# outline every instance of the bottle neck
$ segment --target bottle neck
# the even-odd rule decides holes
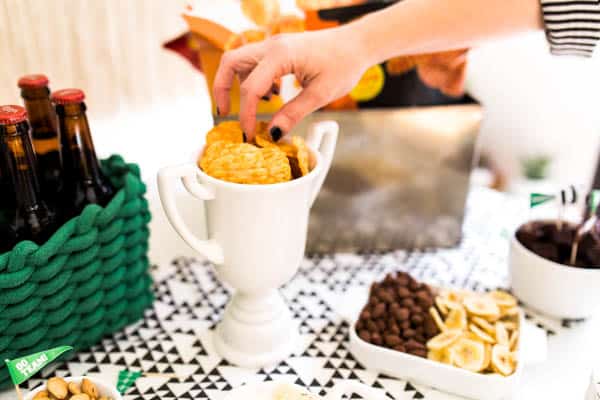
[[[14,189],[17,208],[21,208],[27,210],[37,209],[41,204],[40,190],[35,167],[35,158],[32,145],[29,137],[28,124],[25,122],[19,124],[0,126],[0,152],[3,159],[3,165],[5,165]]]
[[[25,107],[27,110],[29,123],[31,127],[31,132],[34,146],[38,154],[45,154],[49,152],[58,150],[58,143],[57,141],[58,131],[56,114],[49,97],[49,90],[46,86],[41,88],[27,89],[21,89],[21,95],[24,101]]]
[[[85,103],[77,103],[73,104],[57,105],[56,110],[58,116],[62,153],[65,171],[67,175],[86,181],[95,181],[100,180],[100,168],[91,135],[87,117],[85,112],[86,108]]]

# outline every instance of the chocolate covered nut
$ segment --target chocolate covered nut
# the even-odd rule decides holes
[[[363,340],[367,342],[370,342],[371,340],[371,335],[369,331],[365,330],[361,330],[360,332],[359,330],[358,336]]]
[[[401,305],[405,307],[410,308],[414,307],[415,304],[412,298],[406,298],[401,301]]]
[[[385,313],[386,311],[386,307],[384,303],[381,303],[377,305],[373,311],[373,316],[374,318],[378,318],[382,317]]]
[[[390,333],[397,335],[401,334],[400,333],[400,329],[398,325],[396,324],[395,324],[391,326],[389,330],[390,330]]]
[[[406,320],[408,319],[410,315],[410,311],[406,308],[399,308],[393,312],[393,316],[397,319],[396,320],[401,322]]]
[[[373,282],[370,287],[370,295],[373,295],[375,292],[380,286],[377,282]]]
[[[376,323],[372,320],[367,320],[366,322],[366,326],[369,331],[372,332],[377,332],[379,329]]]
[[[371,336],[371,343],[379,346],[382,345],[382,340],[381,336],[377,333],[372,333]]]
[[[411,291],[416,291],[420,288],[419,283],[414,280],[410,281],[408,287]]]
[[[424,334],[424,328],[423,324],[420,324],[414,327],[414,328],[417,334],[422,334],[420,335]]]
[[[395,345],[394,350],[401,352],[406,352],[406,348],[401,344],[400,344],[396,346]]]
[[[428,291],[422,290],[418,292],[417,292],[415,296],[416,297],[416,301],[419,306],[424,309],[427,309],[433,305],[433,300],[431,295]]]
[[[402,336],[406,339],[410,339],[414,337],[416,335],[416,331],[412,329],[406,329],[402,331]]]
[[[410,290],[405,287],[399,287],[397,291],[397,294],[400,299],[403,299],[409,297],[411,294]]]
[[[393,348],[395,346],[401,343],[401,339],[397,336],[395,335],[389,334],[385,336],[385,341],[386,345]]]
[[[424,320],[423,315],[419,312],[420,313],[415,313],[411,315],[411,322],[416,326],[422,325]]]
[[[392,286],[395,282],[395,280],[392,274],[390,273],[389,275],[388,273],[384,279],[383,284],[387,286]]]
[[[380,319],[376,321],[377,328],[379,332],[384,332],[386,329],[386,325],[385,321]]]
[[[394,297],[393,294],[387,291],[382,291],[382,292],[379,297],[380,297],[381,300],[388,304],[393,302],[394,301]]]
[[[427,314],[424,318],[423,326],[424,330],[424,333],[426,337],[430,338],[436,335],[438,331],[438,329],[435,323],[432,318],[428,315]]]
[[[396,279],[399,286],[408,286],[410,279],[409,275],[403,272],[398,272],[397,278]]]
[[[410,339],[404,343],[405,347],[409,350],[414,349],[424,349],[427,347],[422,343],[415,340],[417,339]]]
[[[405,320],[400,324],[400,328],[403,330],[406,330],[411,328],[411,324],[409,320]]]
[[[425,349],[416,349],[412,350],[408,350],[408,353],[419,357],[426,358],[427,356],[427,350]]]
[[[368,320],[371,319],[371,313],[367,310],[369,309],[365,309],[361,312],[360,319],[364,320]]]

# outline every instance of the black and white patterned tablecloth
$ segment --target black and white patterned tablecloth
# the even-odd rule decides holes
[[[464,240],[459,248],[426,252],[400,252],[372,255],[340,254],[324,257],[309,257],[304,261],[298,274],[282,291],[301,326],[301,342],[293,355],[283,362],[271,368],[252,370],[231,366],[216,354],[212,345],[211,330],[219,319],[230,294],[229,290],[219,283],[207,263],[190,259],[177,258],[169,265],[153,266],[156,300],[153,308],[146,313],[144,320],[113,336],[105,338],[102,343],[66,362],[43,372],[45,376],[56,373],[60,375],[100,375],[104,380],[115,382],[119,371],[123,369],[137,370],[160,375],[140,378],[126,394],[125,399],[222,399],[226,390],[252,381],[277,380],[298,383],[317,393],[324,393],[340,379],[356,379],[373,386],[384,388],[395,400],[414,399],[446,399],[454,397],[408,382],[379,375],[367,370],[357,362],[349,351],[348,334],[349,326],[335,309],[339,299],[347,288],[367,285],[391,271],[404,270],[425,281],[443,286],[463,287],[479,290],[506,286],[507,234],[522,217],[519,207],[503,196],[489,191],[476,190],[469,198]],[[570,321],[554,321],[528,312],[528,317],[551,335],[558,335],[570,325]],[[27,384],[30,388],[40,384],[40,379],[32,379]]]

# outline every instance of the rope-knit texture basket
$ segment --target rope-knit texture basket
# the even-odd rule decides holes
[[[101,340],[103,336],[117,331],[140,318],[153,299],[147,254],[149,233],[148,224],[150,217],[147,200],[143,197],[147,187],[141,182],[139,168],[134,164],[126,164],[120,156],[113,156],[102,163],[103,169],[118,191],[107,206],[88,205],[81,214],[64,224],[47,242],[40,246],[30,241],[19,242],[9,253],[0,254],[0,360],[10,359],[61,345],[72,345],[76,350],[87,348]],[[0,389],[11,385],[4,362],[0,362]]]

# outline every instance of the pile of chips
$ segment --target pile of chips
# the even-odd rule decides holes
[[[304,176],[310,172],[309,151],[302,137],[292,137],[290,141],[273,142],[267,128],[267,123],[261,121],[257,123],[256,134],[253,143],[247,141],[238,121],[227,121],[219,124],[207,133],[205,149],[199,160],[198,164],[203,171],[214,178],[236,183],[247,184],[270,184],[284,182]]]
[[[448,364],[474,372],[487,373],[496,373],[506,376],[510,375],[515,371],[517,363],[517,349],[519,337],[519,310],[516,299],[508,293],[501,291],[494,291],[486,294],[454,290],[444,290],[435,298],[435,306],[430,308],[430,313],[441,333],[427,341],[428,359]]]

